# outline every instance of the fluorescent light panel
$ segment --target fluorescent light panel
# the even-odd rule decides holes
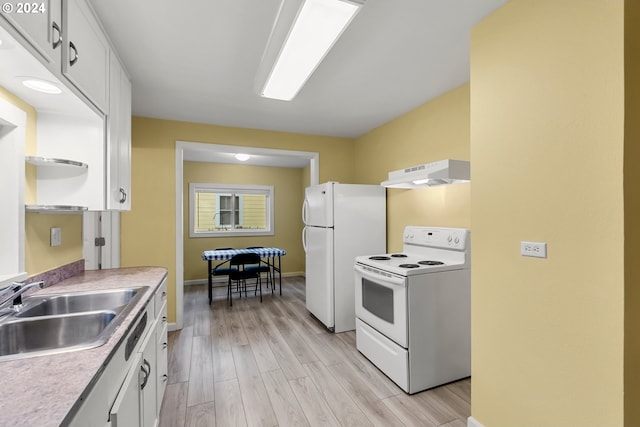
[[[290,100],[294,98],[358,11],[362,5],[340,0],[305,0],[303,5],[297,17],[262,91],[262,96],[282,100]]]

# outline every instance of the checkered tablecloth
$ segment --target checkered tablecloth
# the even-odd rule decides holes
[[[259,257],[268,258],[286,255],[286,251],[283,249],[272,247],[264,247],[266,248],[244,249],[216,250],[207,250],[202,253],[202,259],[206,261],[217,260],[226,260],[231,259],[234,255],[246,253],[256,253],[261,256]]]

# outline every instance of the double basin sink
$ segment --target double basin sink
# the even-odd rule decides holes
[[[20,310],[0,320],[0,361],[93,348],[104,344],[130,312],[143,295],[146,287],[87,292],[77,292],[52,295],[26,297]]]

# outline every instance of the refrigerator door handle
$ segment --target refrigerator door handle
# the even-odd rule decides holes
[[[303,224],[307,225],[308,211],[308,201],[305,197],[302,208],[302,216]]]
[[[306,233],[307,227],[305,226],[302,231],[302,245],[305,253],[307,252],[306,237]]]

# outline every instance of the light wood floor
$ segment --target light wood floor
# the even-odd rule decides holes
[[[470,378],[408,396],[356,350],[354,332],[331,334],[306,312],[304,300],[304,277],[283,278],[283,296],[266,294],[262,303],[250,293],[248,298],[234,296],[233,307],[227,307],[226,288],[214,289],[214,303],[209,307],[206,285],[185,287],[185,318],[183,330],[169,333],[169,380],[160,414],[160,427],[205,426],[376,426],[465,427],[470,411]]]

